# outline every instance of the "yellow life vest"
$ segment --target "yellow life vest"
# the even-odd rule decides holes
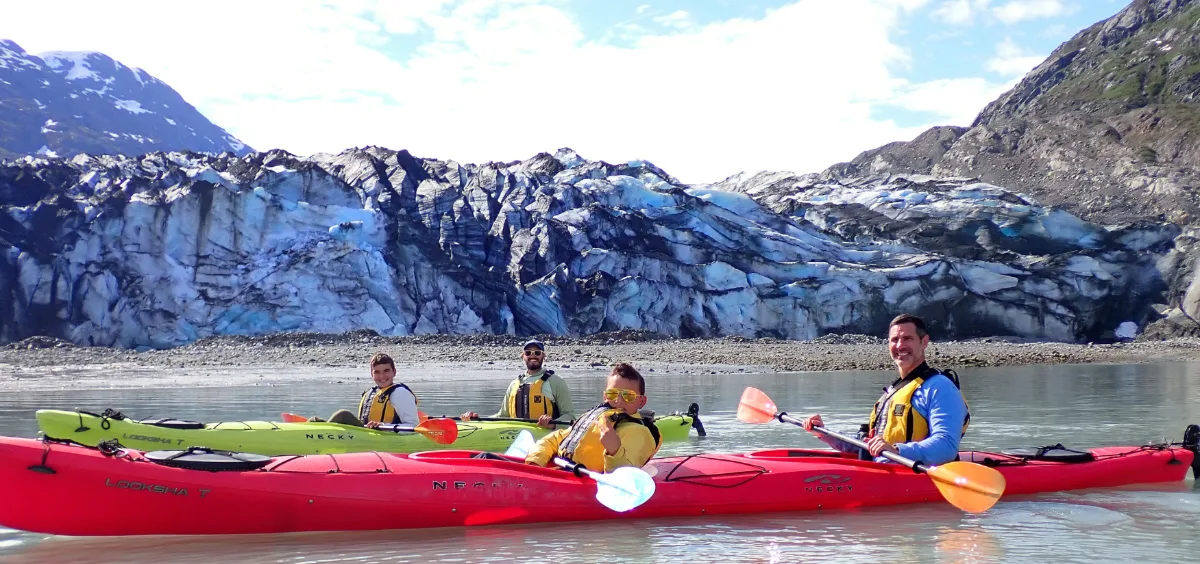
[[[555,372],[547,369],[544,374],[535,381],[518,385],[515,391],[508,399],[509,414],[512,418],[537,419],[544,415],[550,415],[552,419],[558,419],[561,415],[557,404],[549,399],[543,392],[543,388],[548,380]]]
[[[913,373],[885,388],[885,393],[875,405],[870,417],[868,437],[873,437],[881,433],[884,440],[892,444],[897,444],[925,440],[930,433],[928,420],[913,408],[912,399],[915,392],[929,378],[940,376],[949,378],[961,390],[957,375],[953,372],[939,372],[926,366],[926,370],[914,369]],[[961,430],[964,437],[970,420],[969,407]],[[879,424],[880,417],[884,417],[881,432]]]
[[[655,448],[651,456],[657,453],[662,443],[661,434],[654,423],[640,417],[631,416],[621,411],[612,408],[607,404],[602,404],[584,413],[578,418],[558,446],[558,456],[562,457],[582,465],[593,471],[604,472],[604,458],[606,450],[600,440],[601,424],[602,418],[609,417],[615,421],[615,428],[623,425],[636,424],[645,426],[654,440]]]
[[[358,411],[360,421],[364,424],[373,421],[385,424],[395,424],[401,422],[399,417],[390,401],[391,394],[398,388],[403,388],[413,394],[415,401],[417,396],[403,383],[394,383],[382,391],[376,386],[363,393]]]

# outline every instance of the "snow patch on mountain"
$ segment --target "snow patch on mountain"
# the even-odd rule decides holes
[[[133,100],[115,100],[113,104],[118,108],[134,114],[155,113],[142,108],[140,102]]]
[[[142,70],[122,64],[101,53],[55,51],[33,56],[12,41],[0,40],[0,126],[6,133],[0,141],[0,155],[36,154],[41,146],[61,155],[116,153],[135,155],[155,150],[191,150],[218,153],[226,151],[241,155],[251,151],[244,143],[209,121],[168,86]],[[44,125],[47,120],[55,122],[55,127]]]
[[[101,75],[90,68],[87,60],[90,56],[99,55],[98,53],[88,52],[76,52],[54,51],[39,54],[49,68],[63,71],[63,75],[66,80],[87,80],[102,81]]]

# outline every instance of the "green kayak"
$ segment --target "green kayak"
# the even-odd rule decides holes
[[[325,422],[308,422],[294,423],[255,421],[204,423],[174,419],[133,420],[113,410],[98,414],[85,411],[39,410],[35,415],[42,433],[49,438],[67,440],[88,446],[95,446],[102,441],[117,440],[122,446],[139,450],[185,449],[194,446],[272,456],[282,455],[326,454],[371,451],[403,453],[447,449],[503,452],[523,429],[540,438],[550,431],[531,423],[512,421],[482,421],[458,422],[458,438],[450,445],[441,445],[418,433],[385,431]],[[696,403],[686,412],[654,418],[664,441],[686,441],[692,428],[703,434]]]

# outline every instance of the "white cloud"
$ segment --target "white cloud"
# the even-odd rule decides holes
[[[1070,37],[1068,27],[1064,24],[1056,24],[1046,27],[1042,34],[1043,36],[1057,38],[1063,38]]]
[[[887,5],[892,5],[900,8],[906,11],[913,11],[923,7],[924,6],[929,3],[929,0],[881,0]]]
[[[636,14],[639,15],[643,14],[650,10],[652,6],[648,4],[641,4],[636,9]]]
[[[651,33],[651,31],[645,27],[636,23],[619,23],[606,31],[600,42],[601,43],[608,43],[615,39],[626,41],[637,38],[646,34]]]
[[[999,5],[993,5],[993,0],[944,0],[932,10],[931,16],[934,20],[951,25],[970,26],[989,12],[992,17],[1006,24],[1013,24],[1022,21],[1043,18],[1050,18],[1069,14],[1075,9],[1061,0],[1008,0]]]
[[[973,15],[971,7],[970,0],[948,0],[939,5],[932,14],[935,19],[949,24],[958,25],[966,25],[971,23],[973,19]]]
[[[382,24],[385,32],[395,34],[411,34],[419,31],[423,21],[442,12],[444,5],[449,4],[452,0],[402,0],[404,1],[382,2],[372,5],[363,5],[363,11],[372,10]]]
[[[1026,20],[1054,17],[1069,14],[1072,10],[1061,0],[1010,0],[1004,4],[998,6],[992,10],[996,18],[1007,24],[1011,24]]]
[[[988,104],[1014,85],[1015,81],[1004,84],[993,83],[981,78],[967,78],[965,79],[941,79],[914,85],[900,90],[894,101],[898,105],[910,110],[930,113],[944,118],[941,123],[965,126],[971,124],[980,111]]]
[[[1029,52],[1018,45],[1010,37],[1006,37],[996,48],[996,55],[986,63],[986,69],[1007,76],[1022,76],[1041,63],[1047,57]]]
[[[654,17],[653,21],[661,25],[678,29],[685,29],[691,27],[692,23],[690,15],[685,11],[680,10],[669,14]]]
[[[931,124],[967,124],[997,87],[977,78],[912,84],[896,77],[894,69],[908,62],[907,53],[892,40],[902,15],[925,4],[927,0],[800,0],[762,15],[660,32],[628,26],[620,46],[587,37],[560,0],[426,0],[413,4],[383,0],[344,0],[332,5],[309,0],[239,2],[215,0],[199,5],[140,0],[101,3],[45,0],[8,6],[0,23],[0,37],[12,38],[28,50],[99,50],[163,79],[220,126],[259,149],[281,147],[301,154],[374,144],[412,151],[415,155],[475,162],[516,160],[568,145],[587,157],[615,161],[645,157],[687,182],[713,181],[745,169],[814,171],[890,141],[909,139]],[[905,127],[874,116],[886,105],[932,113],[931,123]],[[400,54],[390,39],[426,41]],[[855,21],[855,36],[848,37],[836,21]]]
[[[990,0],[945,0],[934,9],[932,16],[935,20],[952,25],[970,25],[974,23],[976,17],[986,10]]]

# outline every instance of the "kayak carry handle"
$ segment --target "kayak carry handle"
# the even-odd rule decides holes
[[[49,441],[43,441],[43,451],[40,464],[28,466],[27,469],[34,472],[44,474],[56,474],[56,471],[52,468],[46,465],[47,458],[50,451],[50,445]]]
[[[706,431],[699,416],[699,411],[700,409],[698,403],[693,402],[690,405],[685,415],[692,417],[692,426],[696,431],[699,437],[706,437]]]
[[[83,419],[83,415],[85,414],[98,417],[98,415],[87,412],[76,408],[75,410],[77,414],[79,421],[79,425],[75,431],[76,433],[89,431],[91,429],[84,424]]]
[[[1186,427],[1183,438],[1182,447],[1193,452],[1193,460],[1191,466],[1194,480],[1200,485],[1200,425],[1192,424]]]

